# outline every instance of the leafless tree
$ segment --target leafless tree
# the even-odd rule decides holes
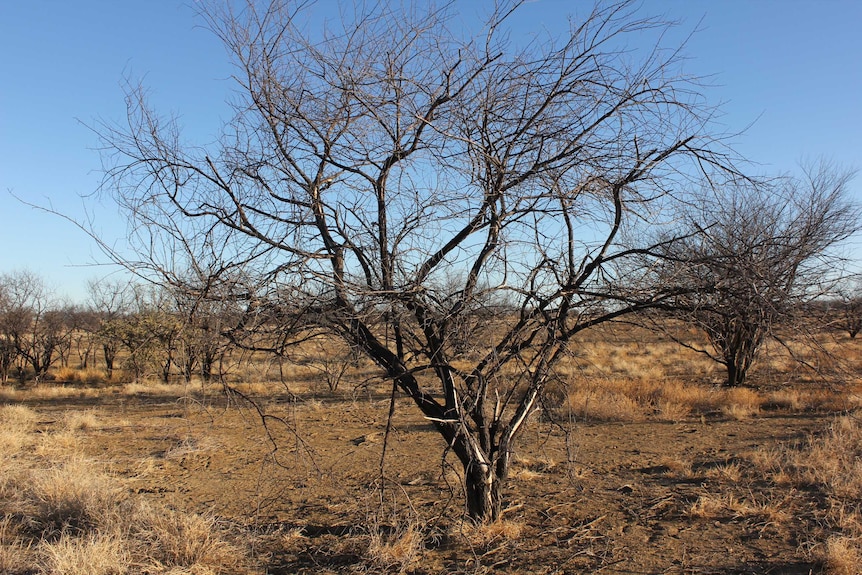
[[[128,212],[141,257],[136,261],[114,254],[131,268],[177,284],[188,269],[240,269],[268,294],[290,294],[279,306],[302,311],[305,325],[336,334],[375,362],[398,390],[408,396],[463,465],[467,514],[479,522],[498,518],[515,443],[574,334],[671,296],[667,290],[637,291],[621,263],[632,256],[659,253],[655,246],[629,243],[645,220],[658,226],[675,190],[684,189],[693,175],[730,165],[694,81],[681,72],[678,52],[658,46],[641,54],[625,49],[627,38],[662,35],[664,23],[638,17],[634,3],[603,4],[572,23],[562,38],[537,37],[520,44],[510,41],[507,28],[521,2],[503,2],[470,37],[449,4],[441,10],[381,2],[346,10],[341,20],[317,26],[307,9],[311,3],[250,2],[241,6],[204,6],[203,17],[231,53],[236,67],[235,117],[225,126],[220,142],[209,147],[187,147],[175,121],[161,117],[147,106],[144,90],[132,85],[128,93],[128,123],[125,127],[100,126],[108,167],[103,187]],[[508,310],[464,350],[463,330],[488,301]],[[259,311],[250,292],[233,296]],[[288,332],[306,338],[305,329]]]
[[[862,280],[857,276],[848,279],[840,285],[831,309],[837,317],[832,322],[846,332],[852,340],[862,331]]]
[[[13,359],[19,360],[18,371],[20,383],[25,381],[25,366],[32,368],[34,380],[38,382],[43,378],[56,359],[58,350],[70,336],[72,329],[65,314],[55,300],[52,293],[37,274],[26,270],[22,270],[0,276],[0,303],[4,307],[0,312],[0,323],[3,335],[3,366],[7,371]]]
[[[23,332],[22,318],[13,304],[12,295],[6,281],[0,281],[0,383],[5,384],[9,382],[9,374],[17,356],[16,336]]]
[[[185,281],[179,286],[169,286],[168,292],[172,301],[174,313],[182,326],[178,338],[177,354],[175,361],[180,368],[186,382],[190,382],[194,374],[198,373],[204,383],[209,383],[213,379],[219,358],[225,354],[230,343],[227,332],[235,327],[239,314],[230,292],[226,293],[218,292],[207,282],[197,282]]]
[[[816,298],[832,295],[842,276],[843,260],[839,246],[860,228],[859,209],[848,197],[847,185],[853,174],[824,163],[807,167],[803,178],[785,177],[766,183],[738,181],[707,189],[691,204],[684,217],[688,232],[684,240],[667,244],[658,282],[691,286],[691,290],[675,298],[670,307],[675,315],[703,331],[709,339],[710,348],[693,347],[727,368],[726,386],[741,386],[764,341],[775,334],[775,327],[803,327],[796,321]]]
[[[113,281],[105,279],[89,281],[88,286],[89,303],[99,320],[97,331],[97,337],[101,347],[106,370],[106,377],[109,381],[113,378],[115,363],[118,351],[121,345],[121,340],[117,336],[117,331],[121,328],[120,321],[131,311],[134,291],[133,286],[128,280]]]

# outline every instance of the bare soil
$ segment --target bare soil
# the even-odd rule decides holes
[[[265,427],[254,406],[224,397],[180,399],[151,396],[128,397],[107,393],[100,399],[61,399],[26,402],[40,413],[45,430],[60,424],[64,410],[92,410],[101,424],[81,432],[84,452],[99,459],[142,497],[157,499],[182,510],[213,513],[247,534],[265,571],[270,574],[399,572],[418,573],[522,573],[549,574],[744,573],[805,574],[819,571],[813,551],[826,540],[821,518],[825,499],[815,486],[802,489],[775,481],[754,464],[755,454],[801,447],[809,436],[825,430],[834,414],[770,411],[739,421],[718,415],[676,422],[596,423],[575,421],[561,426],[538,416],[521,440],[507,494],[506,522],[520,528],[520,533],[478,536],[475,529],[461,521],[463,503],[454,458],[444,456],[445,444],[406,399],[399,399],[382,466],[381,461],[389,402],[387,395],[312,399],[268,398],[262,407],[269,416]],[[372,534],[394,537],[407,525],[418,525],[423,537],[418,559],[386,564],[368,552]],[[699,501],[724,501],[725,505],[697,507]]]

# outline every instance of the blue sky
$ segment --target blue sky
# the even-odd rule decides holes
[[[87,279],[106,277],[114,268],[94,264],[105,260],[91,239],[64,220],[24,205],[11,195],[32,203],[48,206],[79,219],[91,214],[104,237],[121,245],[125,231],[122,215],[108,203],[91,196],[100,182],[98,140],[89,127],[101,121],[120,122],[124,119],[123,77],[145,82],[159,111],[178,113],[190,139],[209,143],[228,114],[224,101],[233,88],[227,54],[213,35],[202,27],[190,2],[159,0],[144,2],[117,0],[0,0],[0,273],[26,268],[41,274],[59,293],[83,302]],[[793,171],[799,159],[824,156],[846,166],[862,168],[862,101],[862,3],[857,0],[643,0],[641,11],[681,22],[674,34],[682,38],[695,31],[686,48],[688,73],[711,76],[705,92],[712,103],[723,102],[721,123],[728,132],[746,131],[734,140],[736,149],[771,173]],[[518,30],[557,29],[572,8],[590,5],[580,0],[535,0],[525,6],[518,20]],[[852,182],[853,193],[862,201],[862,177]],[[323,3],[321,10],[334,10],[332,1]],[[460,3],[475,8],[469,0]]]

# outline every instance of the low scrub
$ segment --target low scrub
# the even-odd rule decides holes
[[[103,385],[106,381],[105,372],[101,370],[91,369],[76,369],[68,367],[64,367],[56,370],[53,374],[55,382],[61,383],[83,385]]]

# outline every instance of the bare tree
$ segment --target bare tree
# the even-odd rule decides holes
[[[9,374],[18,354],[17,349],[16,339],[24,330],[22,322],[24,318],[13,304],[12,294],[6,281],[0,281],[0,383],[5,384],[9,382]]]
[[[0,290],[5,294],[2,298],[3,309],[1,319],[4,344],[4,358],[7,354],[6,345],[14,348],[13,356],[19,360],[18,371],[21,384],[25,378],[25,366],[32,368],[34,379],[38,382],[45,376],[57,357],[58,350],[70,337],[72,328],[67,320],[67,316],[60,308],[54,299],[52,292],[46,287],[41,277],[26,269],[0,276]],[[3,359],[4,364],[8,370],[7,359]]]
[[[729,165],[707,122],[712,113],[698,95],[696,82],[680,71],[677,51],[656,47],[639,58],[624,48],[628,35],[662,34],[664,23],[637,17],[633,3],[605,4],[572,23],[562,38],[536,38],[521,46],[508,41],[507,25],[521,2],[503,3],[473,36],[463,37],[451,6],[439,10],[372,2],[317,31],[303,5],[250,2],[239,9],[204,6],[203,17],[234,57],[239,88],[233,117],[217,146],[185,147],[177,125],[148,108],[142,88],[128,91],[128,126],[101,126],[109,167],[102,187],[128,212],[141,260],[116,257],[133,269],[178,285],[190,269],[240,270],[267,294],[290,294],[280,307],[303,311],[303,324],[335,334],[375,362],[398,390],[409,397],[463,465],[467,513],[478,522],[499,518],[513,447],[574,334],[588,327],[658,303],[671,295],[666,289],[638,292],[621,263],[634,255],[657,254],[655,246],[624,243],[646,219],[657,226],[675,190],[698,172]],[[508,311],[464,349],[463,329],[489,301]],[[251,290],[231,296],[259,311]],[[306,329],[286,332],[307,338]]]
[[[213,378],[216,363],[227,350],[230,341],[225,332],[235,327],[237,315],[230,293],[222,294],[212,291],[206,282],[202,285],[191,282],[185,282],[180,286],[170,286],[169,291],[175,315],[181,326],[178,336],[178,345],[175,361],[180,368],[186,383],[190,382],[194,374],[198,373],[204,383],[209,383]]]
[[[685,239],[665,246],[667,258],[658,277],[659,283],[687,285],[693,289],[675,299],[671,306],[674,315],[703,331],[709,339],[710,348],[693,347],[726,367],[726,386],[741,386],[765,339],[775,335],[776,326],[792,327],[814,300],[833,294],[840,281],[843,259],[837,247],[860,228],[859,208],[849,200],[847,186],[853,174],[823,163],[805,169],[803,178],[784,177],[768,183],[736,182],[705,189],[684,214],[689,233]]]
[[[848,336],[853,340],[862,330],[862,280],[857,277],[853,277],[842,283],[837,291],[836,297],[832,306],[833,310],[837,312],[837,317],[833,322],[847,332]]]
[[[96,334],[101,347],[106,370],[106,378],[110,381],[113,377],[116,358],[121,342],[117,334],[121,327],[120,321],[130,312],[132,307],[134,288],[128,281],[93,280],[88,283],[88,290],[90,305],[98,318],[99,322]]]

